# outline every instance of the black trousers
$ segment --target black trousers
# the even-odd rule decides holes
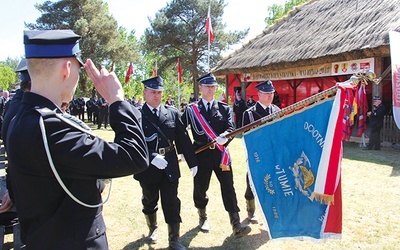
[[[380,150],[380,135],[381,127],[371,127],[371,129],[369,141],[368,148],[371,149],[376,150]]]
[[[108,112],[99,112],[98,121],[98,128],[101,128],[102,123],[104,122],[104,125],[106,129],[108,125],[108,114],[109,116]]]
[[[181,206],[181,202],[177,195],[178,195],[178,180],[171,182],[168,179],[166,175],[164,175],[161,181],[157,183],[145,183],[141,181],[140,184],[142,188],[142,198],[143,210],[142,210],[144,214],[151,214],[155,213],[158,209],[158,202],[161,195],[161,204],[164,215],[165,221],[168,224],[180,223],[182,221],[180,215]]]
[[[251,189],[250,185],[248,173],[246,175],[246,184],[245,199],[248,200],[252,200],[254,199],[254,195]]]
[[[237,199],[236,194],[233,183],[233,174],[232,167],[230,171],[224,171],[220,168],[221,152],[216,148],[214,149],[208,149],[196,155],[198,162],[198,171],[194,179],[194,191],[193,195],[194,199],[195,207],[200,209],[204,209],[207,205],[209,200],[206,192],[208,191],[211,178],[212,172],[214,172],[219,182],[224,206],[225,210],[229,212],[239,212],[240,210],[237,204]]]

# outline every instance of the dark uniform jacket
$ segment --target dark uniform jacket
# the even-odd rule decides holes
[[[374,107],[373,108],[369,117],[369,121],[371,129],[372,128],[379,128],[383,127],[383,123],[385,112],[385,108],[383,104],[379,104],[378,106]]]
[[[218,137],[221,133],[227,133],[233,131],[235,127],[232,114],[230,107],[226,104],[222,102],[218,102],[214,100],[212,105],[211,116],[208,115],[205,107],[201,99],[198,103],[198,107],[201,113],[206,119]],[[185,125],[185,127],[190,124],[193,137],[194,141],[194,146],[196,150],[206,144],[210,141],[206,134],[203,133],[201,126],[197,121],[192,115],[188,113],[188,109],[182,114],[182,120]],[[188,104],[191,106],[196,104]],[[219,149],[214,149],[217,151]]]
[[[21,104],[24,91],[18,89],[12,100],[9,102],[10,104],[8,109],[4,116],[2,128],[1,126],[1,132],[3,140],[3,144],[4,142],[5,144],[7,136],[6,133],[8,129],[10,122],[17,112]],[[6,181],[7,183],[7,188],[9,192],[9,195],[12,200],[14,199],[13,191],[12,190],[12,186],[10,182],[11,177],[9,172],[9,168],[6,169],[7,175]]]
[[[170,106],[160,106],[159,118],[157,119],[149,108],[147,104],[144,104],[142,108],[142,124],[150,156],[150,163],[158,153],[159,155],[159,149],[169,147],[168,138],[173,145],[174,143],[180,154],[181,152],[184,155],[188,165],[191,168],[198,165],[197,163],[191,141],[184,126],[180,117],[179,111],[175,108]],[[172,150],[172,151],[165,153],[165,159],[168,163],[168,166],[163,170],[161,170],[151,164],[149,168],[145,171],[134,175],[134,178],[142,182],[149,183],[156,183],[160,181],[164,172],[170,181],[174,181],[180,177],[179,163],[178,162],[176,149]],[[161,135],[152,123],[159,127],[166,137]]]
[[[258,101],[255,105],[247,109],[243,114],[243,123],[242,125],[244,126],[255,121],[260,119],[270,114],[270,113],[265,110],[260,104]],[[271,112],[274,113],[281,110],[280,109],[277,105],[271,104],[270,107],[272,108]]]
[[[103,207],[89,208],[79,204],[70,198],[57,181],[51,169],[46,153],[39,123],[41,115],[36,108],[47,108],[61,114],[58,107],[48,99],[31,92],[25,92],[19,111],[11,122],[7,134],[6,149],[8,153],[12,185],[21,228],[21,239],[29,249],[108,249],[105,233],[105,226],[101,212]],[[99,204],[102,200],[97,180],[134,174],[144,170],[148,167],[148,152],[146,147],[143,133],[138,118],[141,113],[136,113],[128,103],[119,101],[112,104],[110,117],[111,125],[116,135],[113,143],[108,143],[96,136],[92,136],[56,117],[51,112],[44,116],[44,124],[46,132],[47,142],[55,168],[69,191],[81,201],[91,205]]]

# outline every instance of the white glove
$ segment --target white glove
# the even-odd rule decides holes
[[[198,171],[198,166],[194,166],[196,167],[190,168],[190,172],[191,171],[193,177],[195,177]]]
[[[166,168],[168,164],[168,162],[163,158],[165,157],[159,154],[157,154],[157,155],[151,162],[151,164],[155,166],[159,169],[162,170]]]
[[[228,140],[225,136],[219,136],[216,138],[216,142],[220,145],[224,145]]]
[[[185,158],[183,154],[180,154],[180,158],[182,162],[185,162]]]

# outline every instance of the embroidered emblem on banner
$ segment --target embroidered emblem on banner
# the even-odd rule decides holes
[[[310,188],[314,183],[315,179],[314,175],[311,170],[311,163],[308,158],[306,154],[302,152],[300,157],[294,162],[293,166],[290,166],[289,169],[291,170],[294,177],[295,183],[295,188],[302,194],[312,200],[313,200],[312,196],[312,192]]]

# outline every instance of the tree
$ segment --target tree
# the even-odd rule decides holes
[[[284,16],[296,6],[297,6],[301,4],[309,2],[310,0],[290,0],[286,1],[284,5],[280,5],[274,4],[268,7],[268,10],[269,14],[266,18],[265,21],[267,25],[267,27],[272,24],[278,19]]]
[[[14,71],[17,67],[21,59],[19,58],[15,58],[7,57],[8,58],[4,61],[0,61],[0,89],[9,90],[16,87],[14,86],[17,85],[19,81],[19,74]]]
[[[211,7],[211,16],[213,31],[215,39],[211,45],[210,54],[210,67],[214,67],[221,58],[221,53],[244,38],[248,34],[248,30],[224,32],[226,25],[222,21],[223,12],[225,5],[223,0],[212,0],[208,1],[196,0],[172,0],[166,7],[159,10],[156,14],[154,20],[149,19],[151,27],[146,29],[144,35],[144,50],[159,55],[157,61],[159,72],[163,72],[176,66],[178,56],[180,57],[183,71],[183,76],[190,75],[195,95],[198,96],[198,85],[196,80],[200,74],[204,74],[208,69],[207,65],[208,47],[208,38],[205,29],[205,25],[209,3]]]
[[[25,24],[28,29],[71,29],[76,33],[82,35],[82,39],[80,43],[82,54],[82,58],[90,58],[96,63],[111,70],[118,69],[121,82],[124,76],[120,71],[124,68],[127,62],[140,60],[137,42],[134,38],[134,31],[129,34],[124,27],[118,27],[117,21],[109,13],[108,5],[101,0],[62,0],[55,2],[47,1],[42,4],[36,4],[35,8],[39,10],[42,14],[36,21],[36,23]],[[86,74],[81,74],[79,86],[82,92],[85,94],[89,93],[88,80]]]
[[[16,75],[17,75],[14,70],[14,69],[7,65],[3,63],[1,63],[0,66],[0,89],[3,89],[8,90],[12,84],[13,85],[16,81]]]

